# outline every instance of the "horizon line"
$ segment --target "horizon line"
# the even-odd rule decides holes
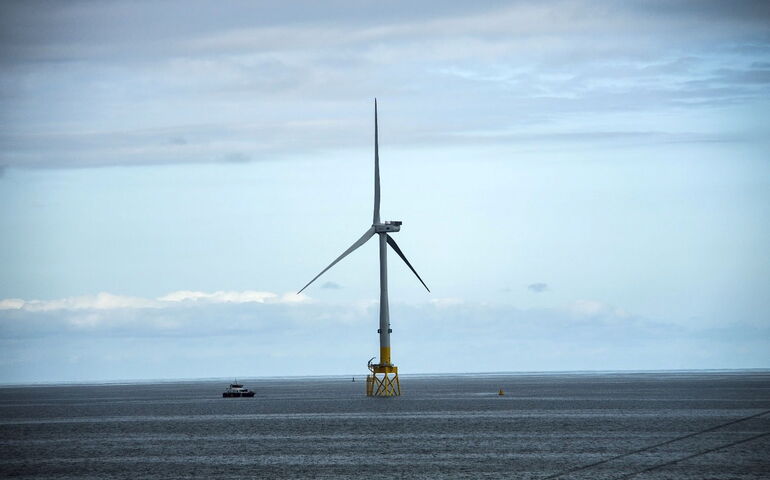
[[[357,374],[301,375],[251,376],[219,377],[190,377],[168,378],[128,379],[100,380],[78,380],[64,381],[52,380],[36,381],[23,383],[19,382],[0,382],[0,388],[20,387],[61,386],[89,386],[165,384],[199,382],[229,381],[236,378],[244,380],[264,380],[341,379],[353,377],[365,377],[365,373]],[[713,373],[770,373],[770,367],[747,367],[745,368],[715,368],[693,369],[627,369],[605,370],[562,370],[463,372],[429,373],[408,373],[400,375],[410,378],[429,377],[503,376],[596,375],[639,374],[660,374]]]

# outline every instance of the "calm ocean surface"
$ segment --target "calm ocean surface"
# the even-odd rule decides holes
[[[228,381],[207,381],[117,385],[0,387],[0,477],[69,478],[501,478],[542,479],[551,475],[770,410],[770,372],[490,375],[402,377],[403,397],[387,399],[365,398],[363,377],[296,379],[243,379],[245,385],[258,393],[254,398],[222,399],[221,394]],[[770,413],[569,474],[559,478],[612,479],[770,431]],[[770,479],[770,434],[643,473],[633,478],[648,479]],[[502,387],[506,396],[496,395]]]

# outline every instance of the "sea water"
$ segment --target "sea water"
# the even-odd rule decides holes
[[[221,398],[228,381],[204,381],[87,385],[0,386],[0,475],[42,478],[446,478],[506,478],[541,479],[739,419],[770,409],[770,372],[738,372],[599,373],[430,376],[401,378],[401,398],[367,398],[364,377],[303,378],[239,380],[256,392],[255,398]],[[770,435],[737,444],[744,439],[770,431],[770,413],[564,475],[558,478],[610,479],[652,468],[634,479],[770,479]]]

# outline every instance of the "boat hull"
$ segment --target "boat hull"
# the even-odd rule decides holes
[[[254,397],[255,393],[256,392],[225,392],[222,394],[223,398],[242,397]]]

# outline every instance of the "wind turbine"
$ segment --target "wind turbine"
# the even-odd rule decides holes
[[[390,335],[392,331],[390,327],[388,301],[387,276],[387,245],[389,245],[406,264],[426,289],[430,291],[394,240],[389,234],[400,231],[401,221],[380,221],[380,187],[378,141],[377,102],[375,98],[375,104],[374,193],[374,201],[373,222],[370,228],[355,242],[329,265],[304,286],[298,293],[299,294],[323,274],[345,257],[371,239],[375,234],[379,235],[380,287],[379,319],[380,361],[376,364],[371,363],[374,358],[369,360],[368,365],[371,374],[367,376],[366,391],[368,396],[400,396],[400,385],[398,377],[398,369],[391,361]]]

